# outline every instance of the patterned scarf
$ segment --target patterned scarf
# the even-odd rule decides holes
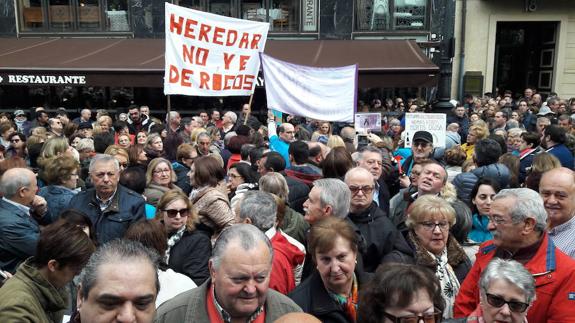
[[[175,233],[171,236],[169,237],[167,242],[168,246],[165,253],[165,261],[167,265],[169,263],[170,251],[173,246],[181,239],[186,230],[186,226],[184,225]]]
[[[436,273],[435,273],[438,278],[441,285],[441,289],[442,295],[446,303],[445,309],[443,313],[443,318],[453,318],[453,309],[455,298],[458,293],[460,286],[460,284],[451,266],[448,262],[447,249],[444,249],[442,253],[438,256],[435,256],[433,253],[429,252],[430,255],[434,257],[437,262]]]
[[[332,292],[328,290],[329,295],[339,304],[342,309],[352,321],[352,322],[356,322],[357,318],[358,296],[358,289],[357,280],[354,272],[353,278],[352,287],[351,291],[349,295],[343,295]]]

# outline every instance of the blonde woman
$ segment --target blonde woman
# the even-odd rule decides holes
[[[149,204],[156,206],[163,194],[169,190],[177,190],[181,191],[182,190],[173,183],[177,181],[177,177],[172,167],[172,164],[167,160],[163,158],[156,158],[151,160],[148,166],[146,174],[146,187],[144,194]]]

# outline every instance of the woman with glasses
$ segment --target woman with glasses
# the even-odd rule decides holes
[[[474,150],[474,144],[478,141],[487,138],[489,134],[489,131],[487,127],[484,127],[478,124],[474,124],[470,126],[466,141],[461,147],[466,153],[467,159],[472,159]]]
[[[234,210],[236,205],[242,198],[244,193],[250,190],[257,189],[258,185],[258,177],[256,172],[252,170],[251,166],[246,163],[241,162],[231,165],[227,173],[227,183],[228,197],[230,200],[231,205]]]
[[[163,194],[169,190],[175,189],[180,191],[182,190],[173,183],[178,179],[173,169],[171,163],[167,160],[163,158],[154,158],[149,164],[146,173],[146,187],[144,194],[148,203],[154,206],[156,206]]]
[[[334,217],[328,217],[312,225],[308,238],[308,251],[317,269],[288,295],[293,301],[301,307],[303,311],[316,317],[324,323],[343,323],[364,322],[357,319],[357,313],[359,301],[358,291],[367,282],[361,268],[357,265],[359,237],[350,223],[345,220]]]
[[[47,185],[43,187],[39,190],[38,195],[42,197],[47,201],[47,205],[51,215],[54,217],[51,222],[57,220],[61,212],[67,208],[72,197],[79,193],[76,189],[78,184],[80,165],[72,156],[63,155],[49,159],[46,163],[43,173],[43,177]]]
[[[358,322],[369,323],[442,323],[442,312],[444,308],[444,303],[441,293],[441,286],[432,272],[423,267],[401,264],[383,264],[377,271],[366,288],[362,290],[359,301]]]
[[[532,274],[519,263],[513,260],[503,260],[499,258],[494,258],[488,265],[483,272],[479,281],[480,293],[480,302],[477,308],[465,321],[471,323],[491,323],[500,322],[523,323],[527,322],[526,316],[529,308],[535,299],[535,281]]]
[[[455,210],[445,199],[431,195],[426,195],[418,198],[408,209],[406,223],[408,229],[405,233],[405,237],[411,249],[410,253],[394,251],[384,257],[383,262],[394,262],[420,265],[431,269],[439,280],[441,288],[441,293],[446,304],[443,315],[445,319],[453,317],[453,305],[461,283],[471,268],[471,263],[465,252],[450,232],[450,228],[455,224],[456,218]]]
[[[129,166],[130,162],[129,154],[128,149],[123,148],[117,145],[111,145],[105,150],[105,154],[113,156],[118,162],[120,167],[120,171],[124,170]]]
[[[164,260],[172,270],[190,277],[196,285],[200,286],[209,276],[208,261],[211,256],[211,245],[210,236],[203,231],[195,229],[198,221],[198,215],[192,203],[184,193],[179,190],[169,190],[162,196],[157,205],[156,217],[162,224],[168,236],[167,247]]]

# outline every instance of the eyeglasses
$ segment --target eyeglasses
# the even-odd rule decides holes
[[[488,220],[496,225],[501,225],[505,223],[505,220],[499,216],[492,216],[488,215]],[[528,170],[531,171],[531,169]]]
[[[413,142],[412,146],[415,147],[427,148],[430,144],[430,143],[422,141],[417,141],[419,142]]]
[[[449,223],[444,221],[440,221],[442,222],[423,222],[417,223],[422,226],[424,230],[429,231],[434,231],[436,227],[440,227],[438,228],[442,231],[447,231],[449,228]]]
[[[386,312],[383,312],[384,316],[390,320],[395,323],[418,323],[423,320],[424,323],[440,323],[442,318],[442,311],[436,311],[432,313],[428,313],[420,315],[405,316],[401,317],[397,317]]]
[[[178,210],[174,209],[165,209],[163,210],[169,218],[175,218],[179,213],[180,217],[185,217],[189,216],[189,211],[188,207],[183,209]]]
[[[242,178],[242,176],[238,174],[235,174],[231,173],[226,176],[236,179],[237,178]]]
[[[527,303],[516,301],[506,301],[503,297],[487,293],[486,294],[487,302],[492,306],[499,308],[506,304],[508,305],[510,310],[517,313],[521,313],[523,312],[528,308],[529,304]]]
[[[154,170],[153,172],[154,174],[169,173],[171,172],[170,169],[160,169],[158,170]]]
[[[349,188],[353,195],[355,195],[361,191],[362,191],[364,195],[367,195],[371,193],[374,189],[374,187],[372,186],[349,186]]]

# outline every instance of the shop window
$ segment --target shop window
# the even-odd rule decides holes
[[[20,17],[20,32],[27,32],[63,33],[74,32],[125,32],[130,31],[128,4],[128,0],[18,0],[18,13]]]
[[[270,25],[270,32],[317,32],[317,24],[318,0],[179,0],[177,4],[186,7],[209,12],[225,16],[263,22],[268,22]]]
[[[411,31],[428,30],[429,0],[356,0],[356,31]]]

